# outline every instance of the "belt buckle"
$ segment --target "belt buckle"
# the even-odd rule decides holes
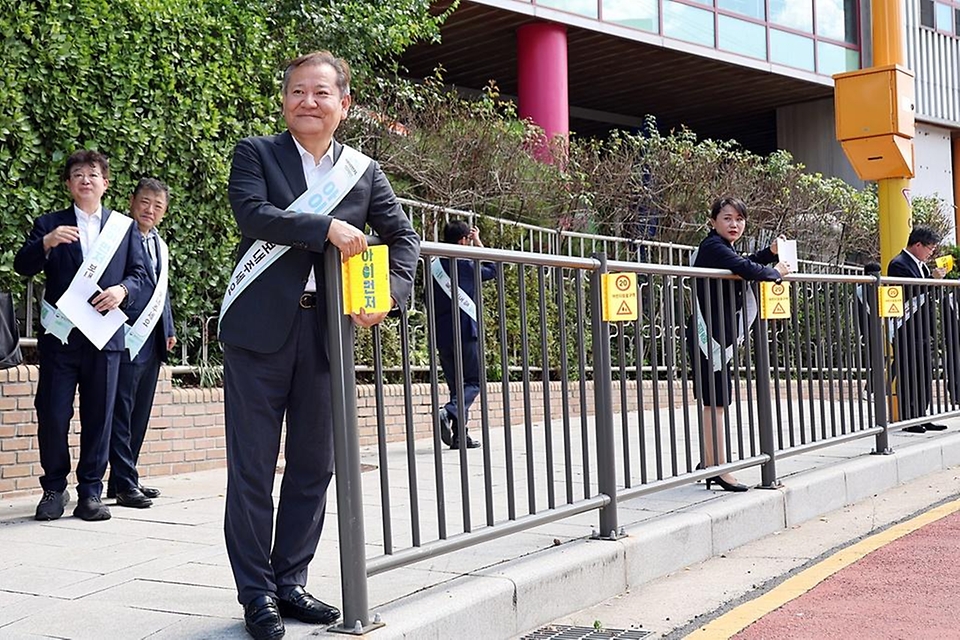
[[[317,304],[316,294],[312,292],[305,292],[300,296],[299,305],[302,309],[308,309],[315,308]]]

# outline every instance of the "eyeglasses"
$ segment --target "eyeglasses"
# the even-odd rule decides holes
[[[102,178],[101,174],[96,172],[88,174],[83,173],[79,172],[75,172],[70,174],[69,179],[80,182],[87,180],[94,181],[94,180]]]

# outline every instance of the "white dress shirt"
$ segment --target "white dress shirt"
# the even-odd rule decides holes
[[[920,272],[925,279],[931,277],[931,273],[929,269],[925,263],[921,261],[911,252],[907,251],[906,253],[912,258],[917,265]]]
[[[98,208],[95,212],[89,214],[81,210],[75,203],[74,207],[80,238],[79,237],[83,259],[85,259],[90,249],[98,237],[100,233],[102,217],[102,206]]]
[[[301,157],[302,167],[308,190],[312,187],[320,180],[332,169],[334,164],[333,157],[333,146],[332,141],[327,150],[318,160],[297,141],[295,137],[293,139]],[[304,290],[306,292],[317,292],[315,273],[313,268],[311,268]]]

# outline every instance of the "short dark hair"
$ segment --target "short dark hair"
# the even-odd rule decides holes
[[[710,218],[716,220],[721,210],[727,206],[732,206],[743,218],[747,219],[747,208],[744,202],[739,199],[731,197],[724,197],[716,199],[711,207]]]
[[[108,158],[103,154],[95,150],[85,150],[76,151],[69,156],[65,164],[62,175],[62,179],[66,181],[70,179],[70,175],[74,167],[91,165],[98,166],[104,179],[109,179],[109,165]]]
[[[458,243],[461,239],[470,235],[471,228],[465,221],[459,220],[451,220],[444,226],[443,235],[444,242],[454,244]]]
[[[917,226],[912,229],[907,242],[907,246],[911,246],[918,243],[925,245],[938,245],[942,239],[940,235],[930,227],[924,226]]]
[[[335,70],[337,77],[337,85],[342,97],[350,94],[351,71],[347,62],[326,50],[308,53],[288,61],[284,64],[282,86],[282,93],[286,96],[290,78],[294,70],[304,65],[317,66],[324,64],[330,65]]]
[[[162,193],[167,201],[169,203],[170,192],[169,187],[163,182],[158,179],[150,177],[143,177],[138,182],[133,192],[133,196],[136,197],[141,191],[146,190],[156,193]]]

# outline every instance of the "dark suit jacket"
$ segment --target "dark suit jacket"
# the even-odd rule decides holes
[[[778,257],[767,248],[745,257],[734,250],[731,244],[712,229],[699,246],[694,267],[724,269],[731,271],[746,281],[781,281],[781,274],[775,269],[764,265],[776,262]],[[743,306],[744,283],[712,278],[698,278],[696,284],[697,298],[703,313],[707,314],[707,292],[709,291],[711,312],[708,321],[714,339],[726,346],[732,345],[737,335],[736,314]],[[724,335],[720,337],[721,314],[723,318]],[[723,308],[720,304],[721,287],[723,291]]]
[[[457,306],[431,275],[433,282],[437,337],[437,346],[442,349],[453,347],[453,307]],[[457,261],[458,283],[460,290],[465,292],[470,298],[476,300],[477,284],[475,273],[475,263],[471,260],[461,259]],[[462,340],[478,340],[478,324],[461,310],[460,315],[460,331]],[[488,280],[496,277],[497,271],[496,265],[489,263],[481,263],[481,280]],[[446,258],[441,258],[441,264],[449,276],[451,272],[450,260]]]
[[[918,282],[917,286],[909,285],[904,288],[904,301],[909,301],[922,294],[926,293],[925,302],[901,327],[899,333],[904,339],[908,338],[917,344],[928,343],[932,340],[931,335],[936,326],[936,307],[934,303],[939,291],[920,286]],[[888,265],[887,274],[890,277],[924,279],[925,278],[916,260],[903,249],[899,254],[892,259]]]
[[[325,249],[331,217],[284,210],[307,189],[301,159],[291,134],[285,131],[281,135],[249,138],[240,141],[235,150],[229,184],[229,199],[242,236],[238,249],[238,261],[256,238],[292,247],[239,295],[221,321],[219,338],[225,343],[261,353],[273,353],[281,347],[290,331],[311,266],[315,269],[321,323],[324,317],[324,275],[322,253]],[[391,294],[402,307],[411,293],[419,250],[419,238],[399,204],[389,183],[377,163],[372,162],[357,184],[334,211],[331,216],[363,229],[367,223],[389,247]],[[334,163],[340,158],[342,146],[334,140]]]
[[[136,357],[132,362],[136,364],[144,364],[155,355],[163,362],[168,362],[168,353],[166,347],[167,339],[176,335],[168,284],[168,289],[160,322],[157,323],[151,336]],[[149,255],[145,256],[148,279],[144,288],[135,305],[129,306],[127,313],[130,318],[128,324],[134,323],[149,303],[158,282],[161,266],[158,261],[156,270],[152,269]],[[129,351],[124,350],[121,361],[123,363],[130,363]],[[151,235],[150,242],[154,242]]]
[[[59,225],[77,226],[77,220],[72,203],[67,209],[46,214],[37,218],[25,243],[15,256],[14,269],[23,276],[31,277],[43,271],[46,277],[44,299],[54,306],[68,287],[83,261],[81,246],[79,241],[61,244],[55,247],[46,256],[43,247],[43,237]],[[134,222],[98,282],[102,289],[122,283],[127,288],[128,297],[124,304],[125,309],[137,305],[148,277],[148,269],[137,229]],[[124,349],[124,332],[122,326],[104,346],[103,351],[120,351]],[[68,344],[61,346],[65,349],[79,348],[86,339],[79,330],[71,331]],[[41,343],[61,345],[59,338],[47,337],[44,332],[41,336]],[[101,229],[112,213],[105,206],[102,210]]]

